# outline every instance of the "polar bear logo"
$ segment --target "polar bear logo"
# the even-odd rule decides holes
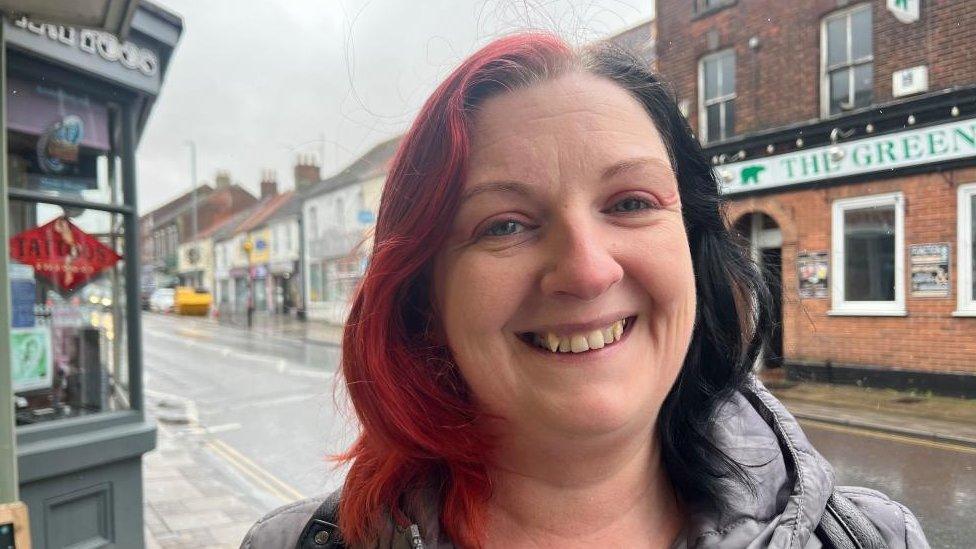
[[[749,183],[759,184],[759,176],[761,172],[765,171],[766,167],[759,165],[754,165],[752,166],[747,166],[741,170],[741,178],[742,184],[751,184]]]

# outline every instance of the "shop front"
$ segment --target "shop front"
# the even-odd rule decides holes
[[[7,233],[2,235],[8,247],[2,262],[10,290],[9,338],[20,498],[29,508],[32,547],[141,547],[143,543],[141,457],[155,446],[155,426],[145,417],[140,336],[140,253],[136,205],[135,154],[140,135],[163,81],[165,69],[182,31],[180,18],[156,6],[140,5],[132,16],[131,33],[123,42],[104,32],[19,20],[3,21],[6,128],[5,178],[0,184]]]
[[[925,96],[883,108],[783,131],[749,136],[737,143],[711,149],[724,193],[730,196],[729,221],[750,243],[754,259],[761,265],[774,293],[774,307],[780,329],[766,353],[767,365],[785,364],[788,377],[936,392],[951,395],[976,397],[976,248],[976,89],[962,89]],[[741,158],[724,164],[722,158]]]

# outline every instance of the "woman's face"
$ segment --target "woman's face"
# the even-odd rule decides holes
[[[468,173],[448,242],[435,258],[434,295],[449,348],[463,376],[482,408],[509,421],[517,431],[567,435],[597,435],[646,429],[652,423],[683,362],[694,324],[695,300],[694,278],[676,179],[660,134],[640,104],[617,84],[589,75],[575,73],[486,100],[475,120]]]

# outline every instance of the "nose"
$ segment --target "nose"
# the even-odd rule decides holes
[[[623,269],[614,256],[612,249],[612,243],[601,235],[593,227],[579,226],[555,231],[551,235],[549,265],[542,278],[542,291],[547,296],[570,296],[585,301],[591,301],[602,295],[623,277]]]

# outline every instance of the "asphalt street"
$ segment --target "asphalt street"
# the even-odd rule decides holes
[[[145,314],[143,318],[147,394],[151,397],[179,399],[186,403],[191,419],[184,428],[198,435],[216,458],[226,463],[246,490],[268,510],[298,497],[325,494],[341,485],[342,474],[328,458],[349,446],[355,432],[347,399],[335,382],[339,348],[280,337],[251,334],[237,328],[218,326],[200,320]],[[816,447],[835,467],[838,484],[864,486],[879,490],[910,507],[919,517],[932,547],[971,547],[976,530],[976,448],[897,436],[852,428],[805,422],[804,428]]]

